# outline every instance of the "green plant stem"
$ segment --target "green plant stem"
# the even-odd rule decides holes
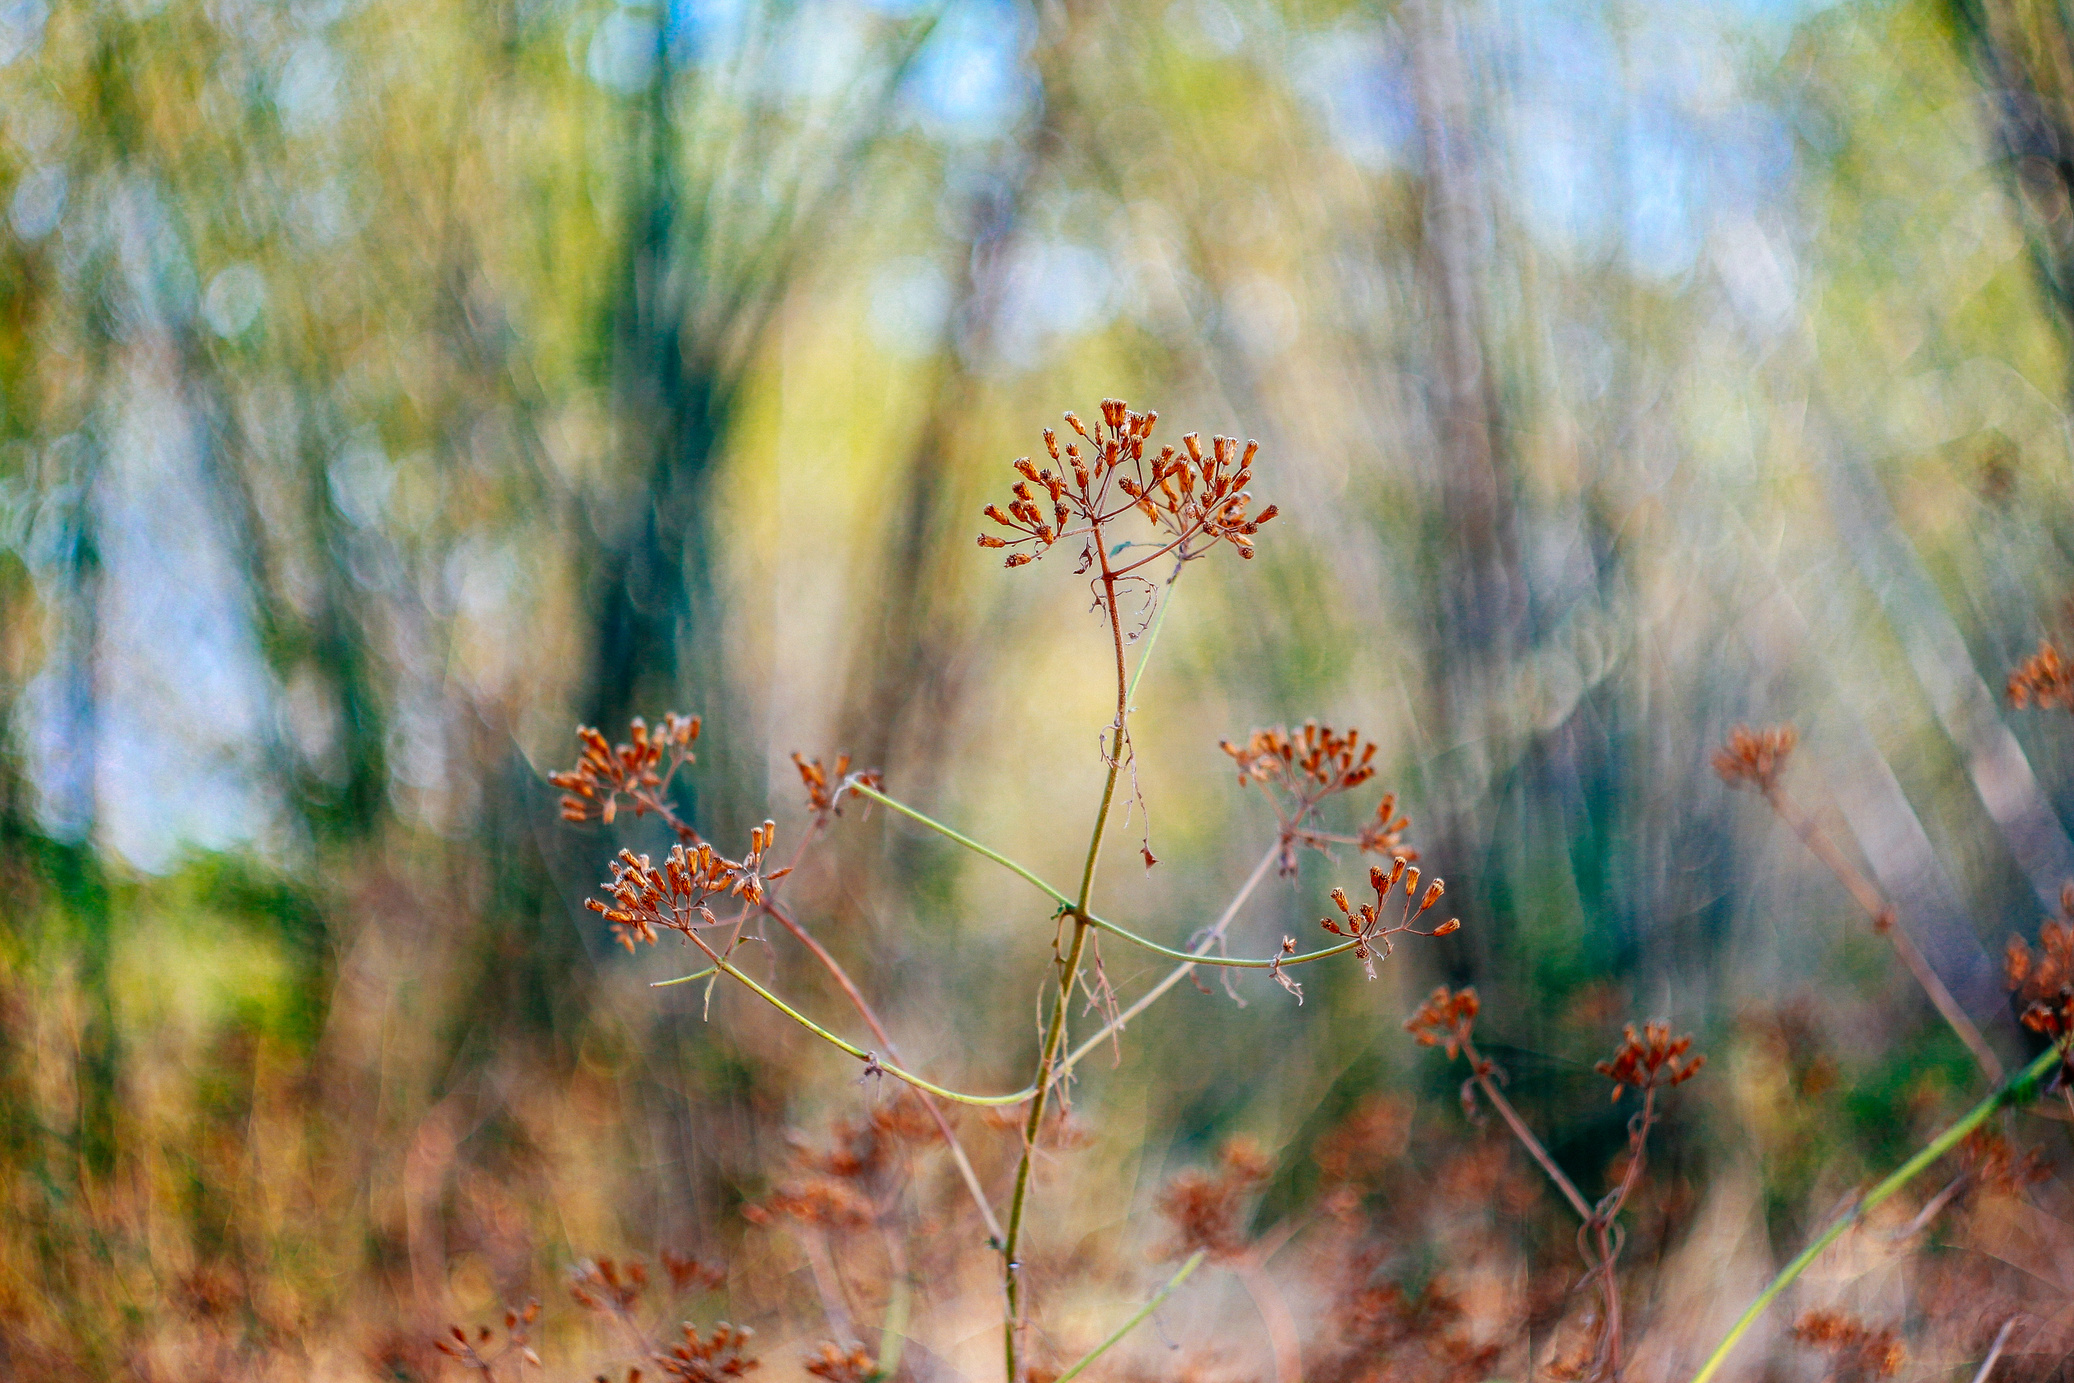
[[[1016,873],[1036,887],[1078,920],[1151,952],[1194,965],[1252,969],[1285,968],[1347,953],[1357,944],[1352,941],[1300,955],[1254,959],[1210,956],[1197,951],[1182,951],[1152,941],[1098,915],[1092,914],[1025,866],[913,808],[859,782],[848,785],[859,794],[883,804]],[[1105,814],[1109,799],[1104,797]]]
[[[1173,949],[1140,936],[1098,916],[1089,915],[1087,925],[1116,936],[1120,939],[1157,954],[1187,962],[1191,965],[1252,969],[1266,969],[1277,967],[1285,969],[1349,952],[1359,943],[1352,940],[1313,952],[1277,957],[1257,959],[1211,956]],[[1372,938],[1369,943],[1372,948],[1375,944]]]
[[[1929,1166],[2000,1109],[2035,1098],[2041,1078],[2064,1058],[2057,1046],[2052,1046],[1871,1190],[1787,1264],[1741,1316],[1694,1376],[1691,1383],[1707,1383],[1760,1314],[1832,1243],[1869,1212]]]
[[[859,795],[880,803],[934,830],[957,843],[1006,868],[1032,884],[1062,906],[1071,907],[1075,901],[1029,869],[1006,856],[978,842],[949,826],[853,778],[846,781],[845,787]]]
[[[1152,653],[1172,603],[1180,568],[1177,564],[1174,574],[1165,582],[1159,605],[1152,624],[1145,638],[1137,670],[1130,679],[1128,690],[1128,700],[1135,705],[1138,687],[1151,660]]]
[[[1130,679],[1126,663],[1115,578],[1097,522],[1092,542],[1101,562],[1104,604],[1110,623],[1115,664],[1116,712],[1112,725],[1105,782],[1086,853],[1078,896],[1068,907],[1074,931],[1059,974],[1058,993],[1041,1052],[1014,1185],[1002,1247],[1006,1307],[1004,1329],[1006,1383],[1020,1383],[1017,1337],[1021,1322],[1020,1264],[1017,1255],[1035,1154],[1056,1065],[1064,1039],[1066,1021],[1091,926],[1089,904],[1107,824],[1126,750]]]
[[[651,982],[650,987],[667,987],[692,982],[718,974],[717,967],[710,966],[690,974],[661,981]]]
[[[1198,959],[1214,946],[1280,853],[1280,841],[1271,846],[1226,907],[1223,913],[1189,953],[1192,958],[1175,967],[1161,981],[1116,1015],[1099,1030],[1086,1039],[1062,1061],[1062,1070],[1069,1070],[1169,990],[1192,972]]]
[[[979,1106],[1005,1106],[1019,1104],[1038,1093],[1034,1085],[1009,1094],[984,1096],[955,1091],[929,1081],[896,1065],[879,1061],[876,1055],[840,1037],[807,1017],[754,979],[723,959],[699,936],[691,934],[690,938],[714,963],[713,969],[736,980],[805,1029],[853,1057],[868,1063],[868,1068],[896,1078],[920,1090],[957,1103]]]
[[[1137,1311],[1100,1344],[1057,1377],[1056,1383],[1069,1383],[1108,1350],[1117,1344],[1146,1319],[1195,1271],[1206,1258],[1207,1250],[1197,1250],[1165,1284]]]

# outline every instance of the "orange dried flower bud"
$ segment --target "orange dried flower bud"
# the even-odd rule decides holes
[[[1459,929],[1461,925],[1459,918],[1450,918],[1435,928],[1432,934],[1437,937],[1451,934]]]

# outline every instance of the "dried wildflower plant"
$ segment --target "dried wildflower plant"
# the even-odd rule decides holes
[[[1461,925],[1454,918],[1427,930],[1416,925],[1443,895],[1438,878],[1421,887],[1393,796],[1385,794],[1373,821],[1349,837],[1324,832],[1312,819],[1320,803],[1372,780],[1377,749],[1353,731],[1256,732],[1245,749],[1224,747],[1276,805],[1276,837],[1216,921],[1178,948],[1151,940],[1098,914],[1092,905],[1097,868],[1124,769],[1131,765],[1129,644],[1144,639],[1147,658],[1175,582],[1189,564],[1225,547],[1249,559],[1262,526],[1277,516],[1273,504],[1255,510],[1251,489],[1259,444],[1190,433],[1152,453],[1156,416],[1111,398],[1092,427],[1067,413],[1068,438],[1045,431],[1046,466],[1019,458],[1009,500],[984,509],[995,528],[978,539],[1013,568],[1029,565],[1063,542],[1075,548],[1109,635],[1116,712],[1102,735],[1103,784],[1076,888],[1057,888],[1021,864],[888,795],[880,774],[795,754],[809,826],[785,865],[773,868],[777,826],[765,820],[738,857],[725,856],[671,806],[673,776],[691,761],[700,721],[671,714],[655,732],[636,720],[629,743],[611,747],[597,730],[580,729],[581,757],[574,769],[553,775],[568,820],[611,822],[622,805],[660,817],[678,841],[661,860],[622,850],[599,899],[587,900],[629,950],[673,932],[709,963],[688,979],[724,976],[863,1065],[865,1077],[891,1077],[914,1092],[896,1129],[870,1124],[842,1131],[836,1151],[805,1162],[801,1175],[750,1208],[753,1218],[796,1225],[802,1233],[887,1226],[886,1148],[940,1145],[951,1155],[999,1259],[1005,1304],[1004,1363],[1009,1383],[1029,1376],[1024,1340],[1029,1323],[1021,1255],[1036,1153],[1059,1140],[1062,1120],[1048,1117],[1077,1064],[1197,967],[1262,970],[1301,1000],[1289,969],[1351,952],[1371,977],[1399,934],[1444,935]],[[1032,1080],[1021,1089],[992,1096],[964,1092],[922,1077],[904,1064],[888,1030],[842,967],[778,897],[778,886],[852,798],[883,805],[1010,870],[1046,896],[1052,953],[1055,971]],[[1327,850],[1337,843],[1392,857],[1391,869],[1370,871],[1377,901],[1355,909],[1335,890],[1341,920],[1325,919],[1339,943],[1301,954],[1291,938],[1266,958],[1237,958],[1224,953],[1226,930],[1271,866],[1291,873],[1297,848]],[[843,992],[874,1038],[871,1047],[847,1040],[733,964],[734,948],[767,918],[791,933]],[[1009,1124],[1021,1134],[1003,1217],[944,1111],[957,1104],[1020,1114]],[[1164,978],[1126,1005],[1110,990],[1094,944],[1099,933],[1177,962]],[[1217,1195],[1238,1196],[1248,1166],[1229,1160],[1215,1196],[1206,1182],[1189,1219],[1203,1251],[1235,1245],[1233,1224],[1213,1225]],[[848,1343],[837,1343],[809,1368],[819,1377],[883,1373]],[[1094,993],[1104,1022],[1069,1050],[1068,1015],[1081,989]],[[623,1292],[623,1284],[586,1281],[581,1289],[603,1303]],[[1128,631],[1122,607],[1130,592],[1147,605]],[[662,1363],[666,1371],[712,1364],[703,1357]],[[1147,868],[1156,863],[1147,837],[1140,848]],[[1401,905],[1388,895],[1402,881]],[[1144,573],[1163,565],[1163,581]]]
[[[1788,724],[1756,729],[1741,725],[1733,728],[1725,744],[1713,754],[1711,762],[1717,774],[1731,787],[1748,787],[1761,793],[1771,793],[1798,742],[1797,729]]]
[[[1789,796],[1779,779],[1799,740],[1792,725],[1780,725],[1758,730],[1738,725],[1710,760],[1716,772],[1730,788],[1749,788],[1764,798],[1776,814],[1845,888],[1877,933],[1885,937],[1944,1020],[1960,1038],[1990,1081],[1999,1081],[2004,1073],[1999,1058],[1916,944],[1879,888],[1852,862],[1821,823]]]
[[[1630,1087],[1649,1095],[1657,1090],[1681,1084],[1697,1075],[1706,1063],[1706,1056],[1690,1052],[1694,1040],[1690,1034],[1673,1038],[1669,1023],[1647,1022],[1639,1035],[1631,1023],[1624,1030],[1622,1041],[1612,1058],[1595,1064],[1598,1072],[1615,1082],[1611,1098],[1616,1102]]]
[[[583,752],[575,768],[549,775],[549,782],[565,792],[560,806],[564,820],[579,822],[595,819],[611,825],[624,797],[638,816],[653,812],[664,817],[687,842],[698,839],[667,807],[667,792],[676,772],[696,760],[692,748],[701,731],[701,717],[668,714],[657,732],[638,717],[631,722],[629,741],[613,747],[597,729],[579,725],[577,733]]]
[[[2005,982],[2021,1003],[2020,1020],[2023,1026],[2044,1036],[2062,1052],[2063,1069],[2074,1068],[2074,883],[2063,890],[2061,919],[2048,919],[2041,925],[2037,950],[2019,938],[2011,937],[2004,958]]]
[[[1578,1286],[1597,1281],[1603,1303],[1588,1358],[1576,1362],[1572,1376],[1619,1378],[1624,1350],[1622,1299],[1616,1269],[1625,1234],[1618,1217],[1638,1184],[1644,1165],[1648,1133],[1657,1119],[1656,1095],[1699,1074],[1706,1057],[1692,1052],[1692,1036],[1675,1036],[1666,1022],[1645,1022],[1640,1033],[1630,1024],[1612,1058],[1597,1064],[1597,1070],[1613,1081],[1615,1101],[1630,1087],[1642,1093],[1642,1107],[1629,1119],[1629,1145],[1621,1178],[1596,1202],[1589,1202],[1502,1092],[1505,1073],[1475,1048],[1473,1034],[1481,1003],[1474,989],[1453,990],[1444,986],[1434,990],[1404,1025],[1420,1045],[1442,1047],[1450,1059],[1465,1056],[1472,1072],[1462,1087],[1462,1106],[1473,1115],[1479,1091],[1579,1217],[1576,1246],[1588,1269]]]
[[[1206,456],[1197,433],[1183,435],[1181,453],[1166,445],[1148,463],[1144,454],[1158,414],[1132,412],[1122,400],[1103,401],[1100,421],[1091,431],[1074,412],[1064,414],[1065,423],[1080,438],[1060,447],[1057,432],[1045,428],[1042,439],[1053,466],[1041,468],[1026,456],[1017,460],[1009,505],[988,504],[984,516],[1016,536],[980,535],[980,547],[1009,550],[1004,565],[1017,568],[1044,556],[1060,541],[1083,540],[1078,572],[1092,568],[1104,527],[1137,512],[1153,527],[1156,551],[1114,571],[1121,576],[1171,553],[1183,561],[1202,556],[1220,543],[1229,543],[1244,559],[1253,556],[1253,536],[1279,512],[1273,504],[1249,516],[1253,496],[1247,490],[1259,444],[1217,435]]]

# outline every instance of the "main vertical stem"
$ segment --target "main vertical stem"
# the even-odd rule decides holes
[[[1124,753],[1129,684],[1116,593],[1116,578],[1110,566],[1106,546],[1098,524],[1092,534],[1092,546],[1101,559],[1104,604],[1111,626],[1116,670],[1117,708],[1110,741],[1106,780],[1087,851],[1077,901],[1067,914],[1073,922],[1073,933],[1060,969],[1058,991],[1042,1047],[1031,1106],[1025,1129],[1002,1247],[1006,1303],[1004,1342],[1007,1383],[1019,1383],[1018,1338],[1022,1315],[1018,1248],[1033,1166],[1033,1158],[1047,1105],[1052,1075],[1063,1043],[1066,1016],[1091,927],[1089,916],[1092,887]]]

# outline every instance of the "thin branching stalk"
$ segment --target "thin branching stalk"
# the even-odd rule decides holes
[[[1143,1306],[1091,1351],[1058,1376],[1056,1383],[1070,1383],[1107,1351],[1127,1337],[1129,1333],[1150,1316],[1201,1264],[1207,1256],[1207,1250],[1196,1250],[1180,1268]]]
[[[1178,965],[1164,978],[1130,1005],[1114,1015],[1102,1028],[1081,1043],[1062,1063],[1069,1069],[1136,1017],[1195,969],[1196,959],[1189,959]],[[1189,954],[1194,957],[1201,957],[1220,941],[1226,929],[1279,855],[1282,846],[1278,842],[1271,846],[1228,904],[1216,922],[1207,930]]]
[[[1991,1083],[2000,1084],[2006,1072],[1995,1052],[1900,924],[1894,910],[1874,884],[1851,863],[1824,828],[1774,781],[1761,789],[1776,813],[1842,884],[1875,927],[1888,938],[1901,960],[1935,1007],[1975,1059]]]
[[[1964,1139],[1973,1130],[2003,1108],[2025,1103],[2037,1097],[2041,1079],[2065,1058],[2055,1044],[2039,1056],[1860,1199],[1787,1264],[1741,1316],[1695,1374],[1692,1383],[1708,1383],[1749,1328],[1780,1294],[1792,1284],[1832,1242]]]
[[[1971,1383],[1987,1383],[2013,1329],[2019,1320],[2018,1316],[2013,1315],[2003,1323],[1994,1338],[1989,1351]]]
[[[837,982],[888,1054],[897,1062],[905,1063],[893,1039],[861,992],[833,956],[785,910],[767,899],[763,909],[809,949]],[[918,1089],[918,1096],[942,1135],[958,1170],[991,1236],[998,1239],[1002,1231],[985,1191],[966,1152],[934,1096]]]
[[[1302,1374],[1300,1338],[1297,1326],[1281,1290],[1267,1273],[1258,1255],[1250,1255],[1233,1265],[1233,1271],[1253,1304],[1268,1334],[1273,1362],[1275,1383],[1301,1383]]]
[[[1092,547],[1100,561],[1104,605],[1110,625],[1115,662],[1116,712],[1111,732],[1105,781],[1086,853],[1078,895],[1067,914],[1073,922],[1072,934],[1060,972],[1057,996],[1041,1052],[1012,1193],[1002,1250],[1006,1303],[1004,1342],[1007,1383],[1019,1383],[1018,1342],[1022,1311],[1018,1249],[1035,1154],[1050,1091],[1052,1071],[1060,1055],[1066,1021],[1091,926],[1089,912],[1093,884],[1118,779],[1127,752],[1130,675],[1127,670],[1115,572],[1111,569],[1100,522],[1093,523]]]
[[[1593,1214],[1592,1208],[1571,1179],[1565,1174],[1507,1099],[1490,1075],[1493,1068],[1477,1051],[1466,1037],[1462,1039],[1462,1049],[1471,1066],[1472,1077],[1485,1097],[1499,1113],[1515,1137],[1525,1148],[1583,1220],[1589,1221]]]

